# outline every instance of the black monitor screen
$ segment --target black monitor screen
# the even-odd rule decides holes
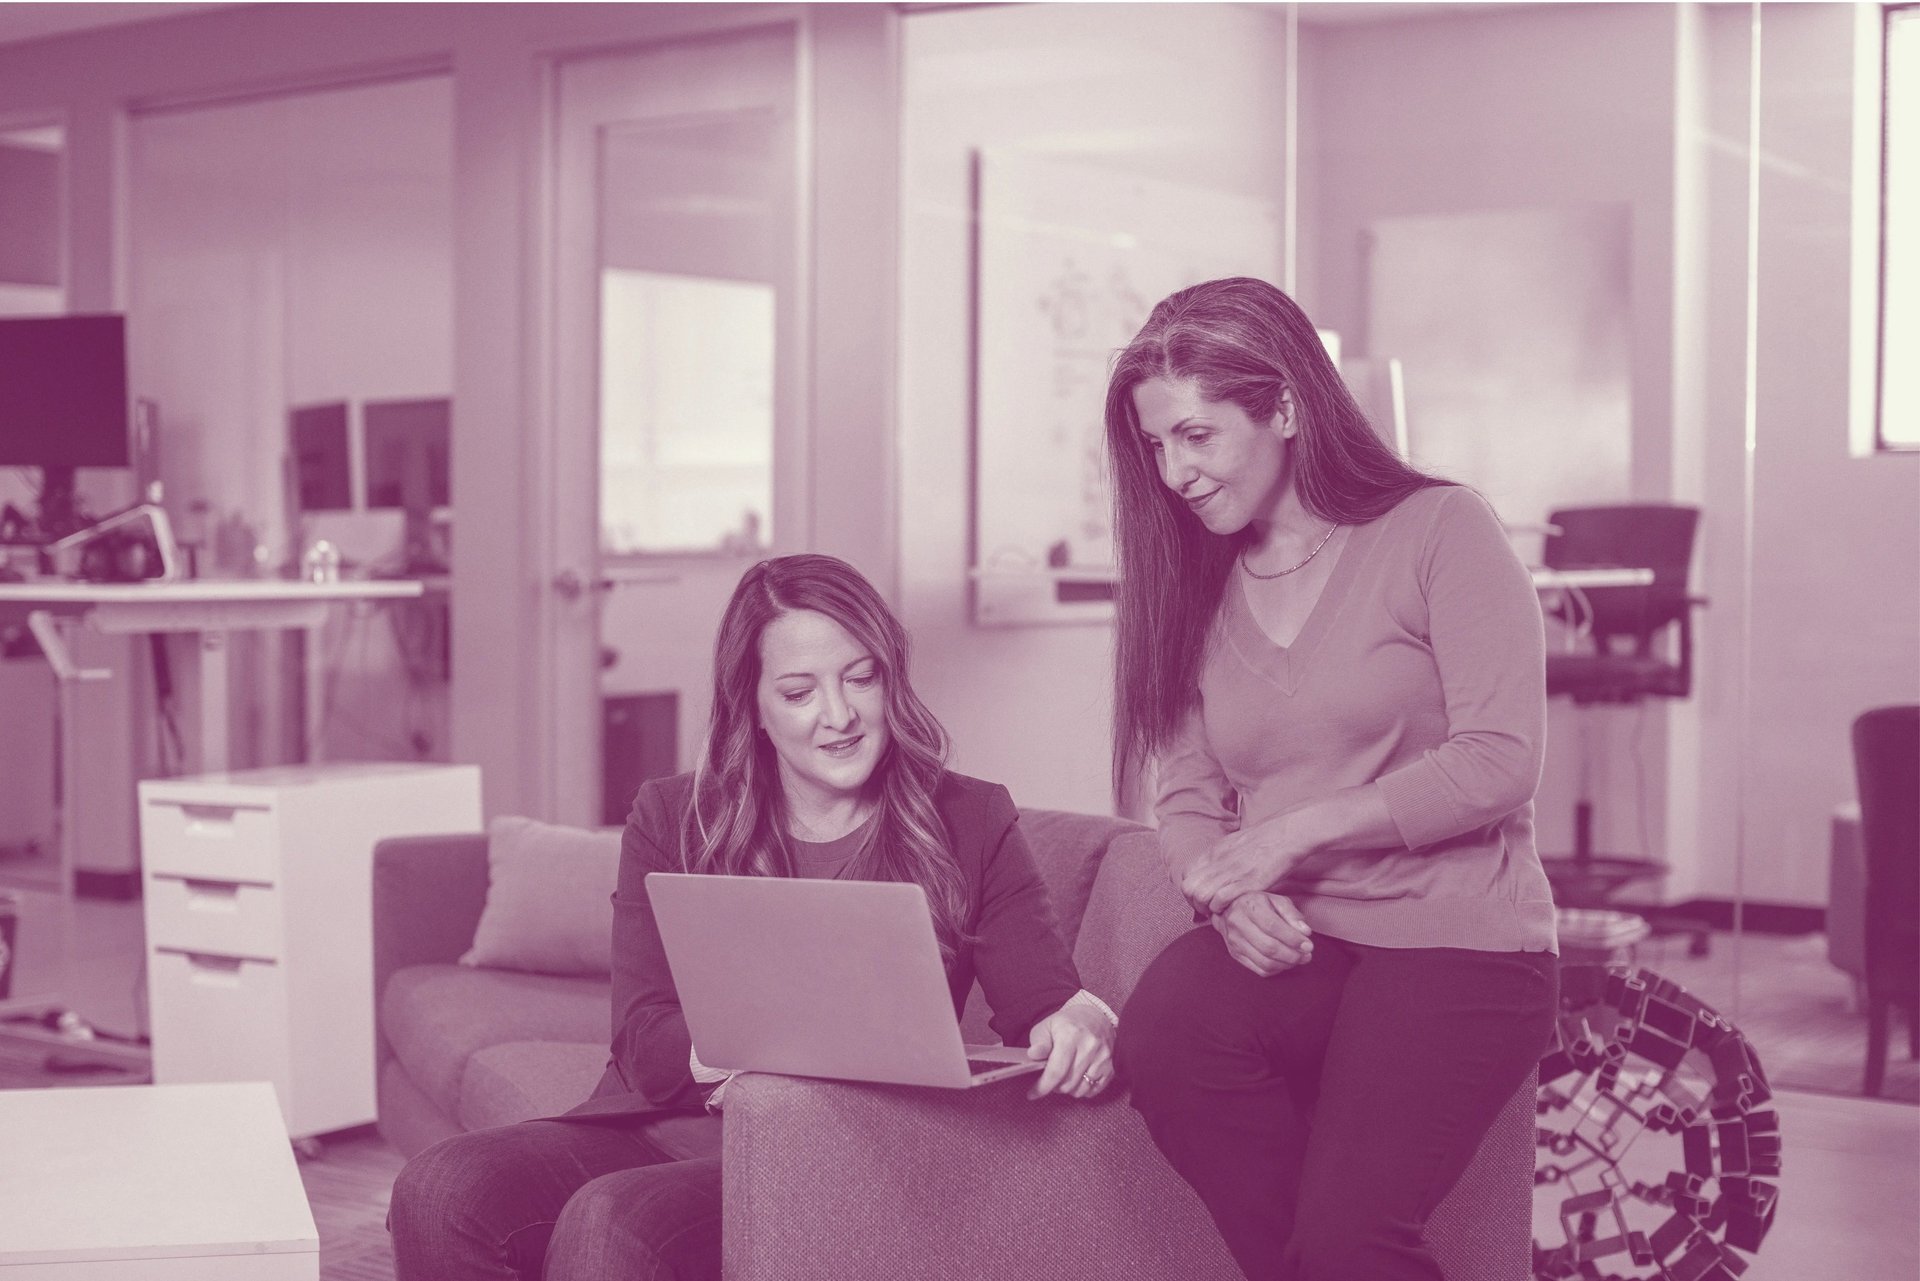
[[[130,464],[128,398],[123,316],[116,315],[68,316],[0,319],[0,466],[76,467],[87,466],[121,467]]]

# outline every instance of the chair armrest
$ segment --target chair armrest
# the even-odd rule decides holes
[[[389,977],[397,970],[417,964],[454,963],[470,947],[485,904],[489,878],[485,833],[391,837],[377,842],[373,851],[372,886],[373,1008],[377,1011]],[[389,1055],[383,1035],[379,1040],[378,1058],[383,1062]]]
[[[839,1279],[958,1276],[1040,1268],[1053,1278],[1230,1279],[1240,1275],[1197,1198],[1164,1162],[1123,1094],[1088,1103],[1059,1097],[1030,1102],[1024,1095],[1034,1078],[1019,1077],[968,1090],[871,1085],[752,1073],[734,1077],[725,1095],[723,1235],[727,1281],[829,1276]]]

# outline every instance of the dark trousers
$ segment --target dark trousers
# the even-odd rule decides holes
[[[1161,1151],[1203,1200],[1236,1260],[1251,1281],[1435,1281],[1442,1276],[1421,1240],[1425,1220],[1465,1169],[1484,1134],[1546,1048],[1557,1001],[1557,964],[1553,954],[1366,947],[1317,934],[1311,961],[1267,979],[1234,962],[1213,929],[1202,926],[1170,944],[1147,968],[1121,1015],[1117,1056],[1137,1107]]]
[[[673,1145],[649,1136],[640,1119],[540,1120],[453,1136],[421,1152],[407,1163],[393,1186],[389,1217],[398,1281],[708,1281],[720,1277],[721,1203],[719,1117],[689,1141],[683,1129]]]

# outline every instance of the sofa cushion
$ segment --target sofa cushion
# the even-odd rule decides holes
[[[588,1099],[601,1076],[609,1056],[606,1042],[514,1041],[491,1045],[476,1051],[469,1059],[460,1082],[457,1118],[465,1129],[472,1130],[515,1123],[565,1112]]]
[[[395,1054],[419,1088],[451,1117],[459,1114],[462,1078],[471,1056],[486,1047],[512,1042],[549,1041],[597,1044],[603,1057],[610,1037],[611,1005],[610,983],[604,979],[531,974],[440,964],[407,967],[394,973],[381,997],[379,1023]],[[574,1103],[585,1100],[584,1089]]]
[[[1084,911],[1110,845],[1123,835],[1148,831],[1129,820],[1061,811],[1030,809],[1021,811],[1019,823],[1045,885],[1055,919],[1069,948],[1073,948],[1082,925]],[[970,993],[961,1017],[962,1037],[969,1044],[993,1044],[999,1039],[988,1024],[990,1012],[977,984]]]
[[[1073,946],[1080,928],[1083,914],[1108,846],[1122,833],[1145,830],[1127,820],[1061,811],[1030,809],[1021,811],[1019,823],[1047,889],[1055,919],[1069,948]]]
[[[620,829],[588,829],[551,825],[520,817],[506,816],[493,819],[488,828],[489,882],[486,903],[470,948],[460,959],[462,964],[544,973],[609,975],[611,971],[612,896],[617,883],[620,843]]]
[[[1167,877],[1155,833],[1141,828],[1118,837],[1107,852],[1087,904],[1075,948],[1075,961],[1084,986],[1119,1011],[1146,967],[1167,944],[1194,927],[1192,910]]]

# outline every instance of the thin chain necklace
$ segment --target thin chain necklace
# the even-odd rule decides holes
[[[1257,580],[1269,581],[1293,574],[1303,568],[1314,559],[1327,544],[1339,526],[1333,523],[1320,541],[1307,556],[1295,564],[1272,573],[1260,573],[1252,569],[1246,561],[1244,548],[1239,558],[1241,567],[1246,574]]]

